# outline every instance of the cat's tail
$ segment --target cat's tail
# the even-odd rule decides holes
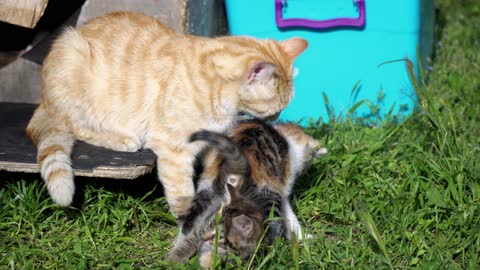
[[[73,177],[73,171],[70,156],[74,142],[74,136],[62,121],[57,121],[49,115],[41,104],[34,113],[30,121],[26,130],[27,135],[29,136],[37,147],[37,162],[41,175],[45,182],[49,193],[54,202],[62,206],[66,206],[70,205],[73,199],[75,188]]]
[[[249,166],[248,161],[241,148],[239,145],[225,135],[207,130],[203,130],[192,134],[190,138],[190,142],[199,141],[205,141],[217,149],[224,158],[224,167],[222,167],[225,171],[225,173],[233,175],[245,176],[249,170]],[[230,183],[236,186],[238,186],[234,183]]]

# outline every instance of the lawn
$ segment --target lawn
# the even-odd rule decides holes
[[[245,269],[398,269],[409,268],[432,269],[480,269],[480,3],[476,0],[439,0],[436,4],[439,9],[437,20],[437,38],[435,59],[427,69],[429,79],[420,81],[418,91],[420,98],[419,111],[399,124],[387,119],[378,119],[378,125],[374,126],[348,119],[315,126],[307,130],[322,141],[331,150],[328,156],[315,161],[311,169],[296,184],[293,197],[293,205],[307,233],[313,234],[313,239],[302,242],[279,240],[272,246],[261,248],[256,255],[240,266]],[[177,232],[174,219],[168,212],[161,188],[153,176],[133,181],[77,179],[79,203],[66,210],[53,204],[38,176],[2,174],[0,182],[0,269],[112,269],[152,268],[161,269],[197,269],[198,265],[194,257],[188,265],[169,265],[164,259]],[[223,268],[234,269],[240,268],[228,262]]]

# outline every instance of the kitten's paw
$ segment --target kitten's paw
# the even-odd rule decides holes
[[[290,233],[289,236],[291,237],[295,236],[297,240],[304,240],[304,238],[308,239],[308,235],[304,235],[300,224],[298,221],[294,221],[296,222],[291,222],[287,225]]]
[[[200,265],[203,269],[207,269],[211,267],[212,265],[212,254],[210,253],[206,254],[202,254],[199,259],[199,263]]]
[[[181,256],[181,255],[174,251],[173,251],[169,253],[168,258],[169,261],[175,263],[184,263],[188,262],[189,258],[185,256]]]
[[[287,239],[292,239],[290,238],[294,237],[299,241],[301,241],[311,239],[313,238],[313,235],[311,234],[304,234],[300,232],[299,233],[297,232],[290,232],[290,237]]]
[[[327,148],[321,148],[319,149],[315,152],[314,157],[320,157],[326,155],[328,152]]]
[[[312,239],[314,238],[312,234],[299,234],[301,235],[297,235],[297,239],[300,241]]]

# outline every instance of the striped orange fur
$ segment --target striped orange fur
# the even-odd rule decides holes
[[[194,192],[192,179],[194,155],[203,147],[186,143],[190,134],[201,129],[223,131],[232,125],[239,113],[245,112],[261,118],[269,117],[278,113],[287,106],[292,96],[292,61],[307,48],[307,42],[300,38],[292,38],[284,41],[262,40],[246,37],[221,37],[215,39],[178,34],[154,18],[131,12],[116,12],[92,20],[76,29],[66,29],[54,43],[44,63],[42,75],[43,83],[43,99],[26,130],[38,148],[39,165],[42,171],[52,171],[48,166],[64,170],[69,173],[43,174],[53,200],[62,205],[69,205],[73,197],[74,187],[69,155],[75,139],[118,151],[136,151],[142,148],[152,149],[158,155],[158,175],[164,187],[168,203],[173,214],[182,216],[188,208]],[[62,146],[65,151],[48,152],[52,145]],[[53,156],[48,164],[40,162]],[[48,178],[53,175],[59,176],[53,180]]]

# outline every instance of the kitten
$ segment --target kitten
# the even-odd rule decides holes
[[[33,115],[26,132],[38,148],[37,160],[42,177],[53,200],[64,207],[71,204],[75,189],[70,156],[75,139],[81,140],[91,144],[119,151],[136,151],[142,148],[149,148],[157,155],[158,175],[163,186],[171,212],[177,216],[186,214],[195,193],[192,179],[194,158],[202,146],[198,144],[188,144],[189,135],[202,128],[222,132],[232,125],[240,113],[246,113],[262,118],[274,116],[287,106],[292,96],[292,63],[307,47],[307,41],[300,38],[292,38],[279,42],[272,40],[262,40],[246,37],[227,37],[213,38],[197,37],[176,33],[156,19],[139,13],[129,12],[116,12],[93,19],[76,29],[66,29],[55,41],[44,63],[42,72],[43,90],[43,100]]]
[[[261,208],[254,204],[254,202],[241,195],[232,185],[227,184],[227,190],[231,197],[227,206],[223,209],[221,221],[222,229],[219,233],[220,234],[217,253],[218,257],[222,257],[228,254],[234,254],[245,260],[253,253],[263,234],[264,215]],[[215,251],[214,242],[215,230],[212,234],[207,234],[201,247],[199,259],[201,267],[208,268],[212,266],[212,258]]]
[[[262,210],[255,205],[251,200],[247,199],[243,196],[230,184],[226,184],[224,193],[229,197],[225,200],[223,196],[214,197],[210,200],[208,205],[202,212],[195,216],[194,225],[188,230],[183,229],[177,236],[172,250],[169,255],[169,260],[175,262],[186,262],[190,258],[198,251],[200,264],[203,268],[209,268],[212,264],[212,257],[215,250],[215,234],[219,233],[219,238],[217,250],[217,255],[219,258],[230,254],[234,254],[244,259],[252,254],[263,233],[263,226],[264,220]],[[220,225],[220,231],[216,232],[215,216],[219,211],[221,216]]]
[[[237,188],[242,182],[242,178],[248,175],[249,167],[248,162],[240,147],[224,135],[219,135],[209,140],[212,146],[220,150],[225,158],[220,165],[221,169],[217,181],[207,188],[199,187],[188,215],[180,218],[181,230],[169,255],[170,260],[176,262],[185,262],[200,249],[200,262],[203,267],[209,267],[211,263],[211,258],[214,251],[214,237],[215,233],[214,218],[218,211],[221,215],[221,223],[220,238],[218,248],[218,255],[223,256],[229,253],[245,258],[252,253],[263,232],[263,211],[255,205],[253,201],[247,199],[238,192]],[[210,136],[211,134],[203,132],[193,134],[189,141],[205,140],[204,135]]]
[[[285,234],[288,238],[292,232],[298,238],[302,238],[301,228],[297,218],[292,209],[288,200],[294,180],[307,168],[313,158],[325,154],[327,149],[319,147],[320,143],[305,133],[301,127],[290,123],[270,125],[260,120],[248,120],[237,125],[231,133],[232,139],[217,133],[206,131],[198,132],[192,135],[191,141],[208,141],[217,151],[210,150],[205,157],[206,166],[202,175],[190,214],[182,222],[182,232],[178,235],[186,235],[204,226],[205,222],[198,222],[197,216],[202,215],[221,200],[227,200],[224,186],[226,182],[235,185],[241,196],[263,214],[263,220],[268,218],[272,209],[276,217],[283,217],[285,221],[277,220],[270,222],[265,241],[269,244],[277,237]],[[251,254],[258,241],[245,238],[241,240],[252,248],[242,253],[242,257],[246,257]],[[208,241],[205,241],[206,245],[211,247],[200,251],[200,260],[203,266],[209,262],[208,256],[203,253],[210,252],[212,248]],[[193,248],[191,253],[182,255],[188,257],[195,253]],[[181,252],[177,252],[174,246],[174,250],[180,258],[182,256]],[[220,244],[220,250],[224,251],[225,247]],[[228,239],[225,235],[221,235],[221,239]],[[226,216],[223,220],[230,220]],[[245,236],[239,234],[240,238]],[[219,241],[224,243],[229,241]],[[234,254],[238,255],[233,249]]]
[[[271,125],[259,119],[242,121],[232,129],[229,136],[242,148],[250,166],[250,175],[244,179],[243,185],[239,189],[240,193],[252,200],[260,207],[264,208],[264,215],[268,217],[273,203],[275,207],[275,215],[285,218],[284,222],[278,221],[272,222],[266,238],[266,242],[271,242],[276,237],[285,233],[288,238],[293,234],[299,239],[303,238],[300,224],[290,205],[289,198],[295,179],[307,169],[313,159],[327,153],[327,148],[320,148],[320,143],[308,134],[298,125],[291,123],[278,123]],[[222,169],[217,166],[219,162],[211,159],[207,161],[205,172],[201,178],[201,183],[211,183]],[[220,154],[218,158],[223,158]]]

